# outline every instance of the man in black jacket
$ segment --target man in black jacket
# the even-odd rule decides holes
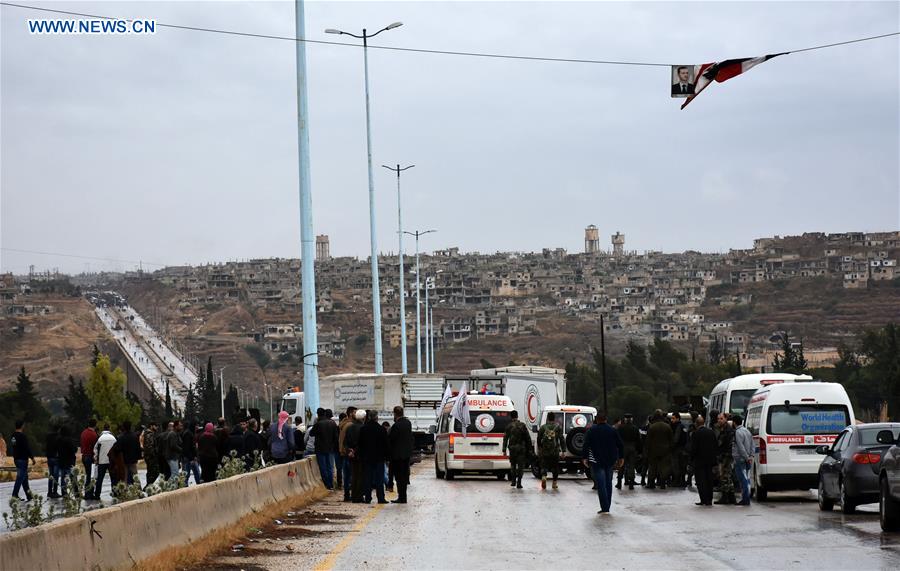
[[[706,426],[703,415],[698,415],[695,423],[697,428],[691,436],[690,449],[690,456],[700,500],[696,505],[711,506],[713,497],[713,468],[718,462],[718,443],[715,433]]]
[[[60,427],[58,440],[59,470],[60,483],[62,496],[66,496],[68,479],[71,477],[71,473],[76,461],[76,456],[77,448],[75,442],[70,436],[69,429],[64,425]]]
[[[633,490],[635,481],[635,469],[638,454],[641,452],[641,438],[640,431],[633,421],[633,415],[627,412],[623,417],[623,422],[616,429],[624,445],[624,463],[622,468],[618,472],[616,489],[621,489],[622,485],[623,477],[629,490]]]
[[[343,445],[351,465],[351,501],[354,503],[362,503],[363,499],[363,490],[364,480],[362,459],[360,455],[359,440],[361,430],[366,417],[366,411],[362,410],[355,410],[352,424],[348,426],[344,438]]]
[[[122,432],[117,439],[117,445],[123,456],[123,461],[126,468],[126,481],[128,485],[134,484],[136,480],[139,485],[137,464],[141,457],[141,449],[139,440],[137,435],[131,430],[132,426],[130,421],[126,420],[122,422]]]
[[[15,422],[15,432],[11,435],[10,442],[11,454],[14,460],[16,471],[16,478],[12,493],[12,498],[19,499],[18,493],[20,488],[24,489],[27,499],[31,501],[32,497],[28,480],[28,460],[30,459],[33,465],[35,462],[34,455],[32,451],[27,437],[24,432],[25,428],[25,421],[21,419]]]
[[[671,463],[672,467],[672,486],[682,488],[686,488],[685,478],[687,459],[686,453],[687,437],[687,433],[681,421],[681,415],[677,412],[672,414],[670,421],[673,432],[673,439]]]
[[[334,454],[338,449],[338,427],[326,414],[326,409],[320,408],[317,411],[317,421],[311,429],[310,436],[315,438],[315,453],[321,476],[325,487],[330,490],[334,489]]]
[[[384,464],[387,459],[389,445],[386,430],[378,423],[376,411],[370,410],[367,414],[367,420],[360,430],[359,439],[359,453],[363,466],[363,503],[370,503],[372,499],[372,489],[375,488],[378,504],[388,503],[385,498],[384,485],[385,481]]]
[[[395,480],[398,492],[398,498],[393,503],[407,504],[407,488],[410,476],[410,460],[412,455],[414,442],[411,423],[403,414],[403,408],[399,406],[393,408],[394,422],[389,433],[390,461],[391,470]]]

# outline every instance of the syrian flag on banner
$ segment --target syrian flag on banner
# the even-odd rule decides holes
[[[439,417],[442,413],[444,407],[449,400],[452,396],[452,390],[450,384],[448,383],[445,389],[440,405],[437,410],[437,414]]]
[[[470,422],[470,411],[467,399],[467,382],[464,381],[459,391],[457,400],[450,414],[451,418],[458,420],[460,422],[462,435],[466,437],[467,431],[467,427]]]
[[[719,62],[708,63],[694,66],[694,76],[695,80],[694,93],[688,97],[681,107],[683,109],[714,81],[721,83],[739,75],[764,62],[781,55],[785,55],[790,52],[784,52],[753,58],[743,58],[726,60]]]

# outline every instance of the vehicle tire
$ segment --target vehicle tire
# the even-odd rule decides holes
[[[762,484],[758,483],[756,489],[756,500],[759,502],[765,502],[767,499],[768,491]]]
[[[450,481],[454,480],[456,475],[455,471],[448,468],[447,469],[445,473],[445,480]]]
[[[847,494],[846,487],[841,479],[839,483],[839,489],[841,508],[841,512],[846,515],[854,514],[856,511],[856,504]]]
[[[887,532],[896,531],[900,531],[900,501],[891,498],[887,479],[884,475],[880,481],[880,498],[879,507],[880,523],[882,530]]]
[[[579,427],[571,430],[566,437],[566,447],[569,452],[578,457],[581,457],[584,446],[586,435],[586,428]]]
[[[444,478],[444,472],[442,472],[439,468],[437,457],[435,454],[434,464],[435,468],[435,478],[440,479]]]
[[[818,490],[818,506],[821,511],[833,511],[834,501],[827,497],[824,487],[824,483],[820,475],[819,479]]]

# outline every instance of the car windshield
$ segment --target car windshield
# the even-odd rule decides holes
[[[748,404],[752,396],[756,391],[756,389],[749,389],[747,390],[736,390],[731,393],[729,408],[729,412],[732,414],[744,415]]]
[[[282,399],[281,410],[285,411],[292,417],[297,414],[296,406],[298,401],[295,399]]]
[[[846,406],[838,405],[792,405],[788,407],[783,405],[776,405],[769,408],[767,432],[774,435],[825,434],[837,434],[849,424],[849,414]]]
[[[900,427],[891,427],[887,428],[875,428],[859,429],[859,442],[861,446],[869,446],[882,445],[877,442],[877,434],[883,430],[891,430],[895,441],[900,437]]]
[[[467,433],[504,433],[511,420],[510,411],[470,411],[470,422],[467,428]],[[454,421],[454,432],[461,432],[462,428],[459,421]]]

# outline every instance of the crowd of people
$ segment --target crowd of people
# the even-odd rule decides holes
[[[160,479],[184,478],[184,485],[189,485],[192,476],[195,484],[215,481],[219,469],[229,460],[241,461],[245,471],[271,464],[280,464],[315,454],[323,482],[329,490],[343,489],[345,502],[371,502],[373,491],[379,503],[386,503],[385,490],[393,491],[395,483],[398,493],[397,503],[406,503],[413,444],[412,427],[401,407],[395,407],[393,426],[386,422],[379,424],[377,411],[365,411],[350,407],[335,420],[331,410],[318,408],[316,422],[305,430],[302,417],[296,417],[293,426],[286,411],[280,412],[276,422],[245,418],[228,425],[223,417],[216,423],[187,423],[175,419],[162,426],[153,421],[135,430],[129,421],[122,422],[115,435],[107,422],[100,426],[95,419],[90,420],[76,442],[65,425],[52,428],[47,436],[46,449],[49,475],[47,497],[53,499],[65,496],[79,449],[85,476],[84,500],[99,500],[107,474],[113,488],[118,484],[150,486]],[[10,442],[17,473],[12,498],[21,500],[20,489],[30,501],[33,495],[28,480],[28,462],[35,463],[24,420],[18,420]],[[137,468],[142,459],[146,466],[145,482],[141,484]]]

